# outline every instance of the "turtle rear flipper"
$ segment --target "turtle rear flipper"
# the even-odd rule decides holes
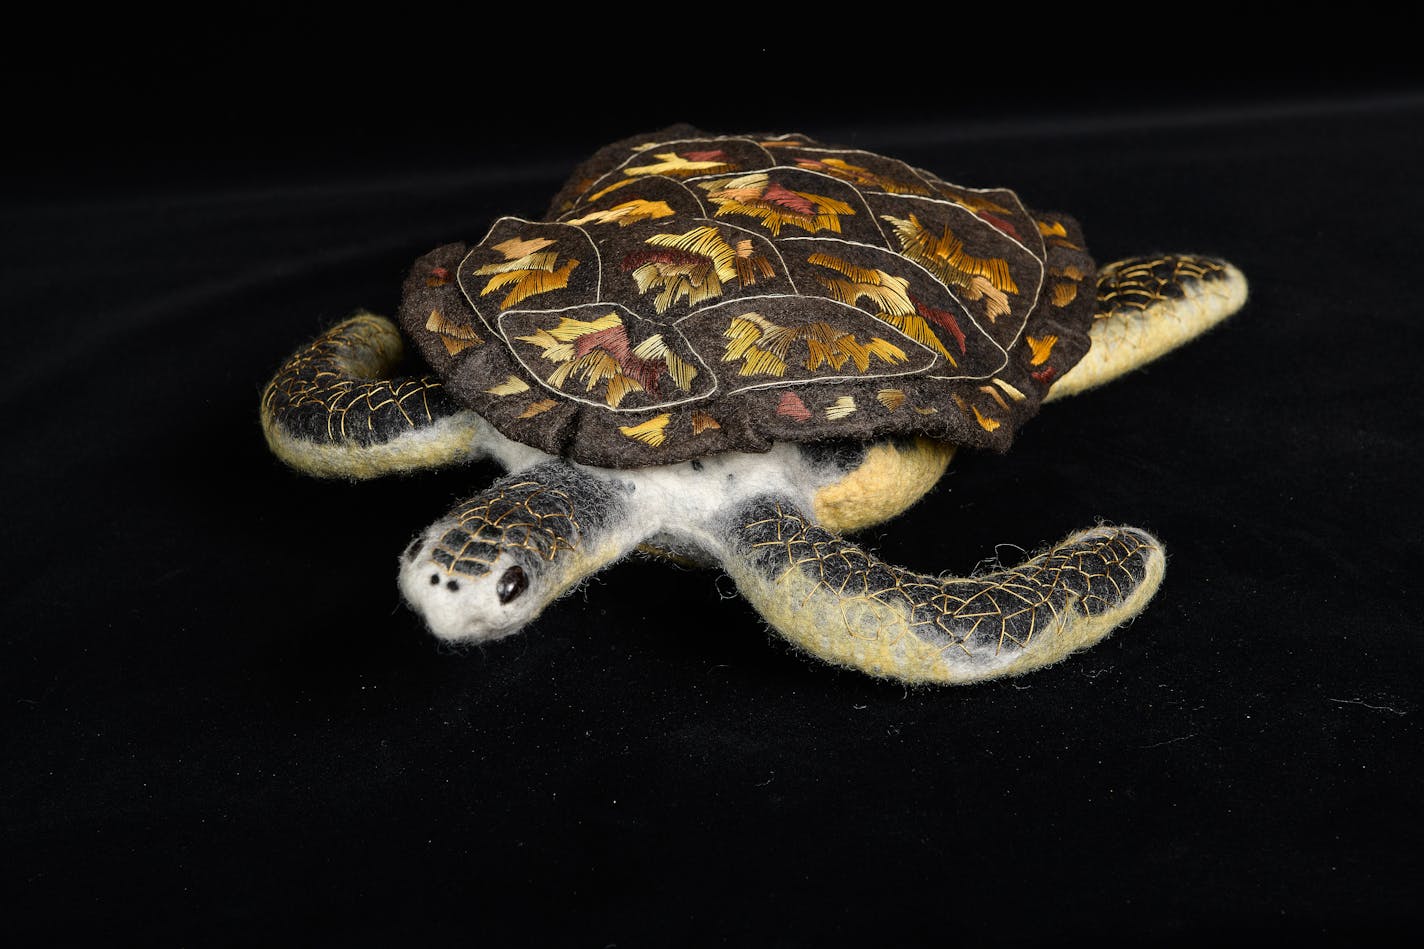
[[[1128,527],[1099,527],[1074,534],[1050,550],[1011,569],[965,578],[933,577],[885,563],[862,548],[815,524],[788,501],[766,498],[740,508],[729,521],[728,545],[721,553],[722,564],[751,603],[780,634],[822,659],[906,682],[955,684],[1019,674],[1048,665],[1096,642],[1143,610],[1164,579],[1165,554],[1160,543],[1147,532]]]
[[[392,377],[403,356],[401,336],[389,319],[363,312],[337,325],[289,357],[265,388],[261,403],[261,421],[270,449],[286,463],[308,475],[359,479],[471,460],[478,455],[475,446],[483,423],[474,413],[457,405],[435,375]]]
[[[1097,310],[1090,331],[1091,345],[1087,354],[1053,385],[1045,401],[1072,395],[1101,385],[1154,360],[1212,328],[1244,305],[1249,290],[1243,273],[1231,264],[1208,256],[1178,255],[1127,258],[1101,267],[1097,280]]]

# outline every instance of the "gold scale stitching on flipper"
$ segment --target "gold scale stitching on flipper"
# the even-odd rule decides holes
[[[777,548],[780,561],[812,578],[815,584],[801,605],[803,610],[817,591],[828,592],[844,602],[862,599],[886,606],[905,606],[909,612],[909,629],[931,622],[957,646],[968,656],[968,642],[979,637],[985,623],[997,623],[996,651],[1027,648],[1044,628],[1052,628],[1057,617],[1074,607],[1090,617],[1107,611],[1127,599],[1117,574],[1129,575],[1127,564],[1148,545],[1117,532],[1086,548],[1080,543],[1060,548],[1005,574],[997,583],[971,577],[939,583],[908,570],[883,563],[861,549],[830,534],[822,541],[807,536],[812,526],[799,513],[786,511],[777,503],[775,516],[745,522],[743,530],[771,527],[773,537],[752,543],[752,548]],[[881,571],[892,581],[889,585],[875,585],[871,573]],[[1112,586],[1116,602],[1096,591],[1104,585]],[[960,595],[952,589],[960,584],[977,587]],[[888,630],[887,643],[898,639],[900,630]],[[1026,618],[1027,631],[1015,630],[1019,619]],[[827,569],[834,560],[842,569]],[[882,638],[881,629],[870,638]]]
[[[1179,288],[1187,282],[1199,283],[1225,276],[1228,269],[1218,262],[1204,258],[1174,255],[1129,260],[1109,265],[1100,272],[1098,278],[1098,317],[1103,318],[1126,309],[1142,311],[1165,301],[1181,297],[1180,288],[1174,293],[1164,293],[1164,288]],[[1170,275],[1159,275],[1159,268],[1170,264]]]
[[[327,440],[337,442],[351,435],[346,428],[346,418],[356,407],[365,405],[367,431],[374,431],[377,414],[392,405],[408,429],[415,429],[421,424],[406,403],[419,395],[423,423],[435,421],[429,400],[430,392],[444,387],[438,379],[428,376],[399,380],[362,381],[351,378],[343,365],[350,349],[363,343],[368,327],[360,321],[348,321],[322,335],[292,357],[272,381],[263,396],[269,416],[280,421],[283,414],[308,406],[318,406],[325,415]]]

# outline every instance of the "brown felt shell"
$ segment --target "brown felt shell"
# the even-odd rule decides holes
[[[679,126],[608,145],[576,169],[541,221],[502,217],[478,244],[441,246],[417,262],[405,283],[401,325],[457,398],[513,439],[589,464],[624,468],[671,463],[725,451],[764,451],[774,442],[916,434],[1003,451],[1020,425],[1035,414],[1052,381],[1084,355],[1094,311],[1094,267],[1075,221],[1065,215],[1027,210],[1011,190],[958,187],[892,158],[819,144],[801,135],[717,135]]]

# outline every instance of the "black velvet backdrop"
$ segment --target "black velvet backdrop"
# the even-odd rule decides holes
[[[569,80],[423,86],[411,63],[371,55],[346,83],[304,72],[288,49],[278,72],[258,53],[241,76],[193,51],[56,66],[25,91],[17,119],[33,130],[4,184],[3,520],[1,861],[5,928],[27,944],[431,944],[578,946],[1043,945],[1074,937],[1149,945],[1289,937],[1302,944],[1384,939],[1420,919],[1421,660],[1418,372],[1424,87],[1405,81],[1088,84],[1066,101],[1010,87],[995,98],[828,96],[798,84],[740,99],[735,75],[714,96],[663,86],[593,108]],[[963,688],[910,690],[811,662],[770,637],[723,577],[636,561],[613,568],[516,639],[463,655],[436,647],[396,597],[395,558],[410,535],[496,471],[486,467],[362,485],[318,483],[286,471],[267,454],[256,419],[259,390],[286,352],[357,306],[392,312],[408,262],[441,242],[478,239],[498,214],[537,215],[572,165],[606,140],[682,120],[723,131],[790,130],[890,153],[967,185],[1013,185],[1028,203],[1076,214],[1098,259],[1153,250],[1203,251],[1232,259],[1252,281],[1248,308],[1219,331],[1108,388],[1045,408],[1006,457],[968,455],[917,509],[864,538],[887,558],[927,571],[968,570],[997,551],[1006,559],[1101,518],[1152,528],[1171,551],[1166,584],[1146,615],[1093,650],[1024,679]]]

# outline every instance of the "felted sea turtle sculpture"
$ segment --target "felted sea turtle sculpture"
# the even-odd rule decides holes
[[[1094,643],[1142,610],[1164,578],[1164,546],[1137,527],[1099,525],[1078,532],[1014,567],[962,577],[930,576],[886,563],[845,536],[901,514],[936,484],[958,446],[1002,452],[1043,402],[1102,384],[1167,352],[1241,308],[1248,292],[1244,276],[1227,261],[1193,254],[1139,257],[1097,267],[1072,216],[1028,209],[1011,189],[960,187],[891,157],[823,144],[800,134],[723,135],[677,126],[607,145],[576,169],[541,220],[501,217],[479,243],[443,245],[416,261],[404,284],[399,323],[361,311],[292,354],[263,391],[260,416],[271,451],[301,473],[358,479],[491,459],[509,473],[440,516],[399,555],[398,588],[437,638],[462,642],[492,641],[520,630],[588,576],[640,549],[722,569],[776,633],[827,661],[908,682],[964,682],[1026,672]],[[421,365],[402,374],[403,335],[414,343]]]

